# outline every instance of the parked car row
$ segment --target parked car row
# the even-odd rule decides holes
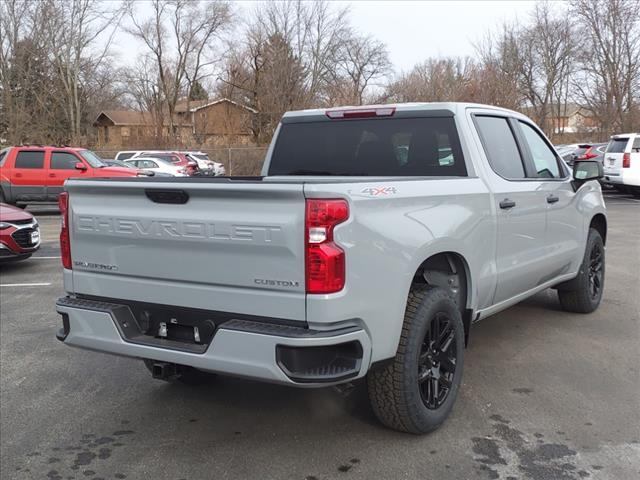
[[[29,146],[10,147],[0,151],[0,202],[23,207],[28,203],[39,202],[57,202],[58,195],[63,189],[63,184],[68,178],[109,177],[124,177],[146,175],[169,176],[207,175],[214,176],[226,175],[224,165],[210,160],[206,153],[194,151],[120,151],[113,160],[104,160],[92,151],[82,148],[32,145]]]
[[[149,150],[145,151],[119,151],[113,159],[130,163],[134,160],[141,158],[151,158],[155,163],[158,159],[166,164],[182,167],[177,176],[190,175],[209,175],[218,176],[225,175],[225,168],[222,163],[211,161],[206,153],[199,151],[172,151]],[[140,167],[150,171],[155,171],[167,173],[171,173],[171,169],[167,169],[165,165],[158,165],[151,167]]]
[[[615,188],[620,191],[640,197],[640,134],[635,133],[613,135],[608,143],[589,143],[562,145],[556,145],[556,149],[559,154],[568,165],[572,167],[576,160],[594,160],[603,165],[604,177],[599,181],[602,185]]]

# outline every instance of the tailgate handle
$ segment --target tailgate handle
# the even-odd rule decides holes
[[[189,195],[185,191],[181,190],[166,190],[150,189],[146,189],[145,192],[146,196],[152,201],[156,203],[171,204],[185,204],[189,199]]]

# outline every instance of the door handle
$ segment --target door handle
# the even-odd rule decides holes
[[[559,197],[558,197],[554,195],[550,195],[546,197],[546,199],[547,203],[551,204],[555,203],[559,201]]]
[[[55,178],[56,176],[54,173],[50,173],[48,176],[51,178]]]
[[[15,173],[15,177],[20,178],[23,176],[21,173]]]
[[[501,209],[508,209],[512,208],[516,206],[516,202],[511,200],[507,198],[500,202],[499,205]]]

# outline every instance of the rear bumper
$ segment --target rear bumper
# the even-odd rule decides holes
[[[294,386],[313,387],[325,386],[355,379],[365,375],[369,366],[371,355],[371,342],[366,332],[360,327],[352,326],[329,331],[319,331],[302,328],[240,320],[230,320],[218,326],[210,343],[199,352],[194,348],[189,351],[175,348],[175,342],[152,339],[157,345],[144,344],[124,331],[136,320],[126,306],[106,303],[67,298],[57,301],[57,312],[63,316],[63,327],[57,334],[57,338],[67,345],[124,356],[143,358],[193,367],[201,370],[245,377]],[[127,321],[127,310],[131,316]]]
[[[622,176],[619,174],[609,174],[605,173],[602,179],[603,183],[611,184],[616,185],[621,185],[623,182]]]

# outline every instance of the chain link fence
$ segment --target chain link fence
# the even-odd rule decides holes
[[[209,158],[213,161],[224,164],[227,175],[234,176],[253,176],[260,175],[261,170],[268,147],[249,147],[241,146],[239,147],[230,147],[207,149],[202,149],[194,148],[193,151],[201,151],[208,154]],[[119,150],[113,150],[95,149],[95,153],[101,157],[107,159],[113,159]],[[132,148],[130,150],[136,150]]]

